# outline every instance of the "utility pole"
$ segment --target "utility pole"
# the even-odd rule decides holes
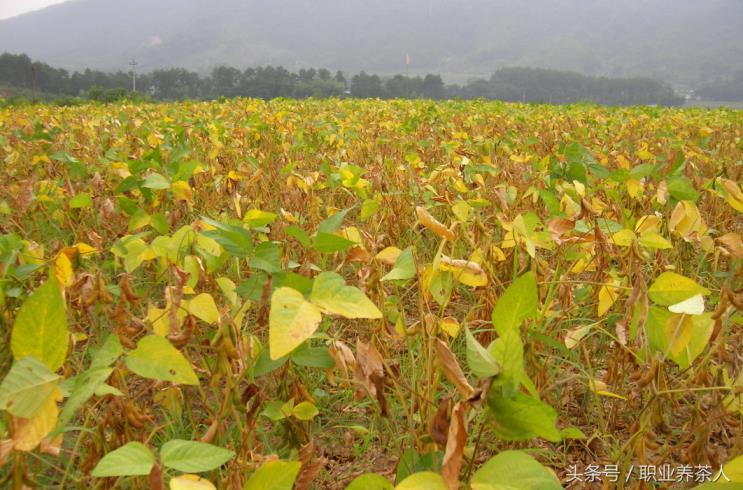
[[[137,62],[133,59],[132,59],[129,64],[132,68],[132,92],[136,92],[136,70]]]
[[[31,68],[32,82],[32,96],[35,100],[37,93],[38,85],[35,65],[32,64]]]

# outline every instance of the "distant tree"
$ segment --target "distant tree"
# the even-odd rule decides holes
[[[351,95],[360,98],[378,98],[383,96],[383,89],[381,80],[378,75],[369,75],[363,71],[353,77],[351,81]]]
[[[330,71],[324,68],[322,68],[317,71],[317,76],[319,80],[326,82],[330,80],[331,80],[331,76],[332,76]]]
[[[499,69],[488,79],[474,79],[463,85],[446,86],[439,75],[428,74],[424,78],[396,75],[383,81],[379,76],[362,72],[352,77],[350,87],[351,96],[363,98],[422,98],[440,99],[451,97],[466,99],[480,98],[501,100],[552,103],[571,103],[583,101],[610,105],[649,104],[678,105],[684,102],[669,86],[647,78],[614,78],[586,76],[579,73],[544,69],[513,67]],[[217,66],[207,78],[181,68],[163,69],[137,75],[138,93],[157,99],[210,98],[242,96],[269,99],[278,97],[315,98],[344,96],[349,88],[346,78],[340,70],[333,77],[327,69],[304,68],[295,74],[280,66],[270,66],[251,68],[241,71],[229,66]],[[44,99],[65,96],[85,96],[97,100],[107,100],[127,94],[131,86],[130,73],[123,71],[109,73],[92,70],[71,73],[31,60],[28,56],[4,53],[0,55],[0,86],[15,88],[17,93],[28,93]],[[730,76],[710,83],[698,89],[700,96],[720,100],[743,100],[743,69]]]
[[[347,81],[342,71],[338,70],[335,74],[333,78],[335,81],[344,85],[344,87],[347,86]]]
[[[417,98],[421,96],[421,92],[423,81],[420,77],[413,77],[413,78],[401,75],[397,75],[386,81],[385,86],[385,96],[391,98]]]
[[[242,72],[236,68],[224,66],[219,66],[212,70],[210,82],[211,86],[209,91],[212,97],[234,97],[240,94]]]
[[[420,92],[423,97],[434,99],[443,99],[446,95],[446,89],[442,79],[441,79],[440,75],[427,74],[423,80],[420,88]]]

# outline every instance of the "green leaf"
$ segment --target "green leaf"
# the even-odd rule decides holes
[[[667,306],[679,303],[693,296],[700,294],[705,295],[709,295],[710,291],[688,278],[673,272],[667,271],[658,276],[648,290],[648,295],[653,302],[660,305]]]
[[[170,189],[170,182],[162,175],[158,173],[150,173],[144,180],[141,187],[157,190]]]
[[[300,420],[307,421],[313,419],[319,412],[315,405],[309,402],[305,401],[296,405],[293,409],[292,413],[294,417]]]
[[[292,352],[290,358],[293,363],[300,366],[324,369],[329,369],[335,367],[335,362],[333,358],[326,347],[310,347],[307,343],[303,343],[301,346]]]
[[[476,376],[485,378],[495,376],[500,372],[500,368],[492,354],[479,343],[473,336],[468,328],[465,329],[466,343],[466,355],[467,363],[470,369]]]
[[[105,382],[113,371],[113,369],[105,367],[101,368],[90,369],[77,376],[73,389],[59,416],[58,427],[62,428],[70,421],[75,414],[77,410],[85,404]]]
[[[688,178],[681,176],[671,176],[666,180],[668,193],[675,199],[679,201],[686,200],[696,202],[699,198],[699,192],[694,187],[693,183]]]
[[[311,302],[326,312],[339,315],[348,318],[366,318],[373,319],[382,318],[382,313],[366,296],[362,291],[355,287],[346,285],[344,279],[335,272],[323,272],[315,278],[310,298]]]
[[[501,368],[501,375],[497,381],[502,383],[510,387],[510,389],[515,390],[527,375],[524,369],[523,360],[524,348],[519,330],[511,330],[506,332],[492,343],[488,350]]]
[[[332,233],[318,232],[315,237],[313,248],[322,253],[333,253],[347,250],[356,245],[356,243],[338,235]]]
[[[372,216],[378,211],[380,206],[380,202],[374,199],[367,199],[363,201],[362,206],[360,212],[360,216],[361,221],[365,221]]]
[[[208,443],[176,439],[164,443],[160,450],[160,460],[164,466],[186,473],[196,473],[210,471],[221,466],[234,457],[235,453],[233,451],[221,448]]]
[[[563,488],[558,478],[552,471],[541,464],[531,456],[523,452],[508,450],[500,453],[489,460],[474,473],[471,482],[472,490],[559,490]]]
[[[252,209],[247,212],[242,220],[252,228],[257,228],[264,227],[273,222],[277,218],[277,214],[256,209]]]
[[[429,471],[425,471],[410,475],[401,482],[395,487],[395,490],[449,490],[443,478],[439,474]]]
[[[218,243],[230,254],[236,257],[248,257],[252,251],[252,242],[250,232],[241,226],[223,223],[204,217],[200,218],[208,224],[216,228],[215,229],[202,232],[203,235],[214,240]]]
[[[288,361],[288,356],[281,357],[275,360],[271,359],[268,348],[263,348],[260,352],[253,366],[253,376],[258,377],[263,376],[270,373],[284,365]]]
[[[290,225],[284,230],[287,236],[290,236],[298,240],[304,248],[310,248],[312,244],[308,235],[305,230],[295,225]]]
[[[336,232],[341,226],[345,217],[351,208],[344,210],[339,212],[331,216],[320,223],[317,228],[317,233],[324,232],[322,233],[332,234]]]
[[[526,318],[534,318],[538,312],[538,298],[536,278],[533,272],[528,272],[514,280],[499,299],[492,313],[492,322],[497,332],[502,335],[509,330],[518,329]]]
[[[356,478],[347,486],[345,490],[393,490],[393,485],[385,478],[379,475],[371,473],[366,473]]]
[[[16,417],[32,418],[51,395],[58,385],[61,378],[55,374],[44,364],[32,356],[28,356],[14,363],[10,370],[0,385],[0,409],[6,410]]]
[[[120,357],[123,352],[123,348],[120,342],[118,335],[114,334],[110,334],[103,343],[103,344],[94,354],[92,359],[90,368],[93,369],[97,368],[108,367]]]
[[[552,407],[522,392],[516,392],[513,397],[504,397],[495,389],[491,389],[487,399],[488,407],[494,414],[493,427],[496,435],[502,439],[511,441],[526,440],[536,437],[541,437],[554,443],[562,439],[560,433],[556,426],[557,414]]]
[[[126,365],[133,373],[146,378],[172,382],[177,384],[198,385],[199,379],[193,370],[189,361],[166,339],[157,335],[150,335],[141,339],[135,349],[129,353],[126,359]]]
[[[130,442],[125,445],[107,454],[101,459],[93,470],[91,475],[95,477],[106,477],[129,476],[148,475],[150,472],[155,461],[154,454],[145,446],[138,442]]]
[[[414,277],[416,273],[416,269],[413,254],[412,247],[409,247],[402,251],[396,260],[393,269],[380,279],[381,281],[396,280],[406,280]]]
[[[274,421],[279,421],[291,416],[294,408],[294,401],[292,398],[291,400],[284,402],[276,400],[269,401],[265,406],[262,415]]]
[[[262,242],[256,248],[254,254],[249,260],[249,266],[255,269],[262,270],[269,273],[276,273],[281,271],[281,258],[282,252],[281,247],[271,242]]]
[[[294,482],[300,470],[301,463],[297,461],[282,461],[278,460],[265,463],[250,477],[243,490],[292,490]]]
[[[409,476],[415,473],[429,471],[439,471],[442,466],[444,453],[440,451],[419,453],[414,447],[407,447],[399,458],[396,470],[395,481],[400,482]]]
[[[305,300],[302,294],[292,288],[280,287],[273,292],[269,316],[269,346],[271,359],[276,360],[288,354],[298,347],[315,332],[321,320],[321,312],[316,306]]]
[[[92,207],[93,203],[92,198],[90,193],[82,193],[75,196],[70,199],[69,204],[70,208],[75,209],[83,208],[88,207]]]
[[[25,300],[16,317],[11,338],[11,347],[14,358],[19,359],[30,355],[43,362],[54,372],[62,366],[66,357],[68,346],[68,331],[65,307],[59,286],[52,276]]]

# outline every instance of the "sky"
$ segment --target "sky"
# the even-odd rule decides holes
[[[52,4],[61,3],[66,0],[0,0],[0,19],[4,19],[25,13],[31,11],[43,8]]]

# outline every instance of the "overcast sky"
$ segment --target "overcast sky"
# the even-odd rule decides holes
[[[0,0],[0,19],[12,17],[27,12],[43,8],[53,4],[60,3],[66,0]]]

